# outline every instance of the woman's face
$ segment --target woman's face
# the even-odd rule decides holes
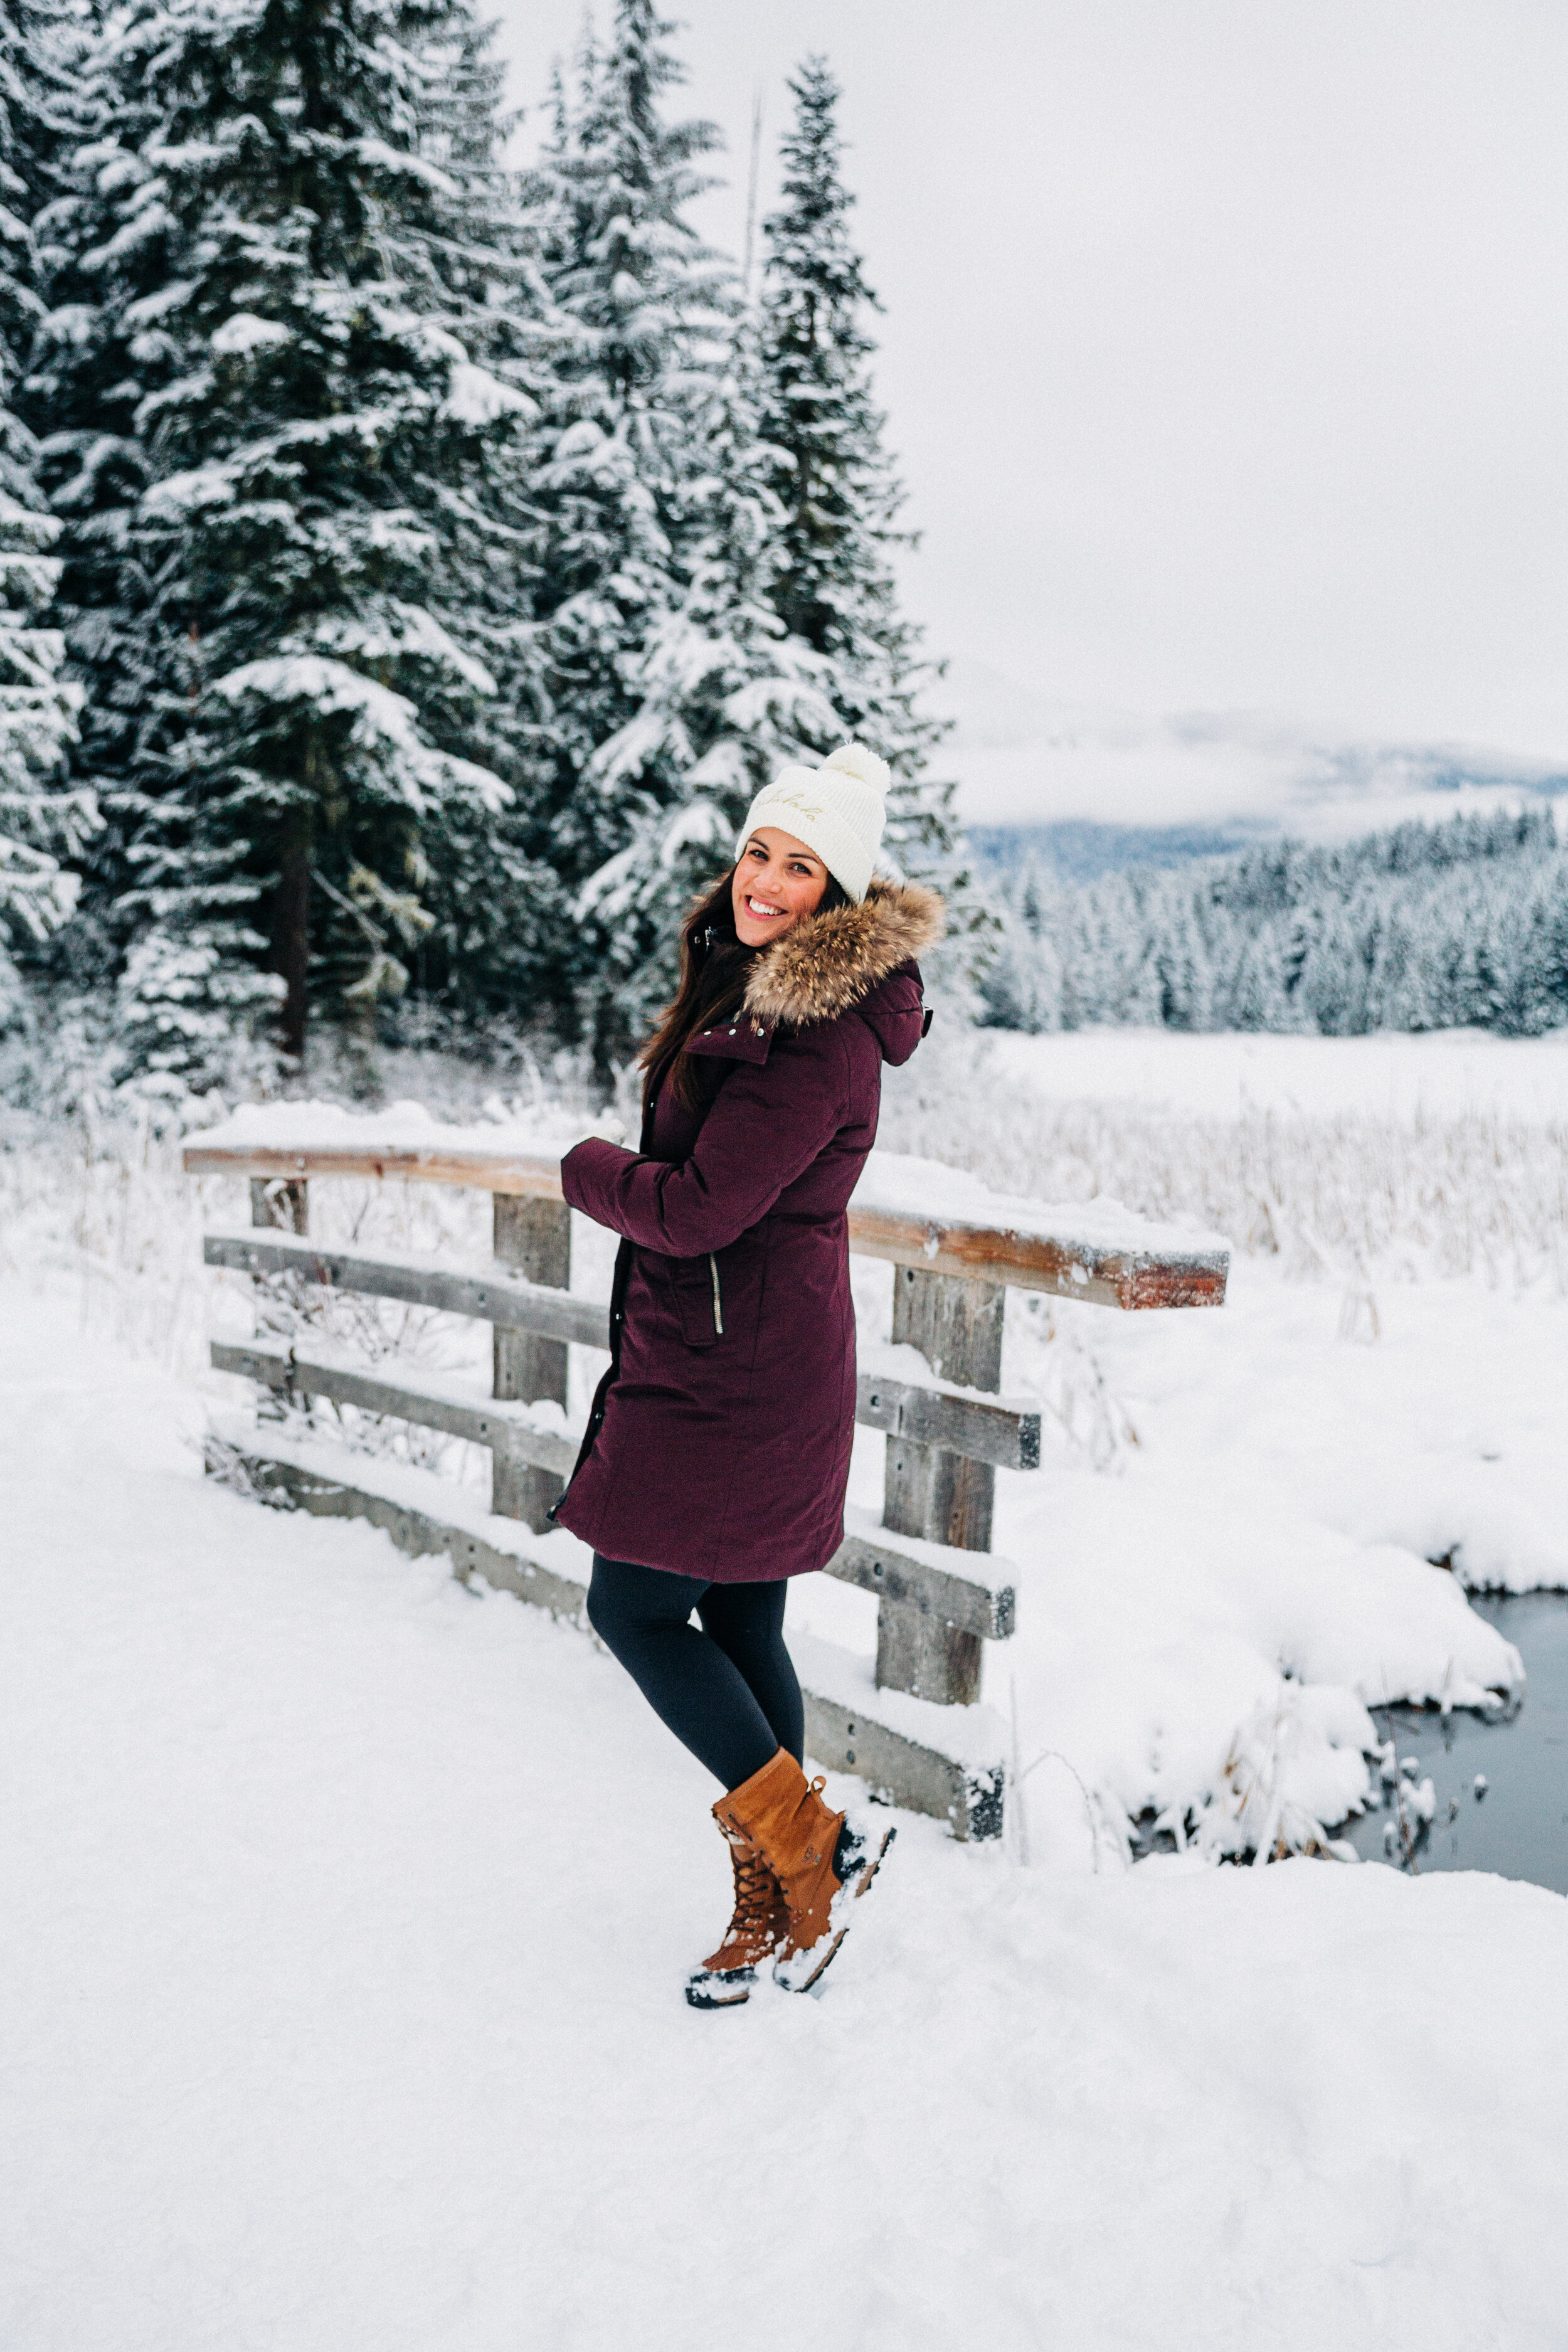
[[[732,906],[737,937],[748,948],[765,945],[817,908],[827,886],[828,871],[822,858],[792,835],[766,825],[751,834],[736,866],[732,883]]]

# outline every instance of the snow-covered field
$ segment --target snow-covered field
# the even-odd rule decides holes
[[[1510,1039],[1475,1030],[1340,1038],[1244,1034],[1189,1034],[1165,1029],[1094,1028],[1038,1037],[993,1030],[983,1038],[987,1065],[1014,1087],[1044,1099],[1132,1101],[1201,1116],[1237,1117],[1244,1107],[1320,1116],[1359,1112],[1403,1118],[1490,1115],[1538,1123],[1568,1121],[1568,1030],[1530,1039]]]
[[[1015,1831],[1005,1850],[955,1847],[915,1819],[819,2003],[771,1995],[735,2017],[694,2018],[678,1987],[724,1912],[725,1867],[701,1779],[588,1640],[504,1598],[473,1599],[364,1528],[270,1515],[201,1477],[195,1444],[209,1408],[237,1392],[199,1368],[203,1326],[243,1313],[246,1288],[193,1263],[201,1221],[244,1214],[234,1188],[182,1186],[162,1157],[0,1156],[0,1475],[7,1499],[0,1711],[5,1786],[0,2336],[8,2352],[621,2346],[1012,2347],[1553,2347],[1563,2344],[1568,1903],[1521,1883],[1306,1861],[1215,1870],[1205,1853],[1336,1821],[1369,1789],[1367,1702],[1405,1693],[1465,1704],[1519,1671],[1463,1583],[1568,1585],[1568,1472],[1561,1442],[1568,1314],[1541,1176],[1562,1111],[1559,1041],[1426,1052],[1441,1040],[1134,1040],[1064,1076],[1058,1038],[981,1055],[971,1102],[942,1099],[957,1160],[1062,1198],[1064,1175],[1166,1214],[1225,1124],[1226,1054],[1258,1104],[1289,1071],[1300,1156],[1274,1166],[1280,1242],[1246,1231],[1223,1313],[1136,1317],[1015,1297],[1005,1385],[1041,1395],[1054,1433],[1041,1474],[999,1477],[997,1546],[1019,1566],[1019,1633],[987,1653],[988,1697],[1016,1729]],[[472,1252],[483,1229],[467,1195],[319,1185],[312,1223]],[[1433,1222],[1419,1248],[1347,1251],[1345,1199],[1310,1193],[1311,1135],[1340,1185],[1370,1201],[1394,1150]],[[1496,1115],[1532,1144],[1471,1202],[1471,1270],[1455,1275],[1464,1205],[1430,1193],[1459,1125]],[[870,1602],[818,1579],[792,1592],[792,1622],[865,1646]],[[369,1332],[449,1362],[476,1349],[475,1327],[404,1321]],[[1130,1820],[1154,1809],[1190,1851],[1129,1867]],[[934,1150],[929,1102],[889,1097],[889,1141]],[[1518,1067],[1492,1112],[1431,1072]],[[864,1329],[884,1328],[887,1270],[857,1266]],[[881,1441],[859,1433],[856,1498],[879,1499]],[[602,1288],[607,1253],[584,1232],[578,1281]],[[1244,1203],[1258,1170],[1240,1151],[1224,1177]]]
[[[702,1779],[582,1636],[504,1598],[474,1599],[364,1528],[274,1516],[200,1478],[195,1449],[201,1400],[11,1281],[0,1297],[0,1471],[8,1502],[0,1728],[5,1781],[0,2335],[9,2352],[412,2352],[744,2345],[833,2352],[1036,2352],[1040,2345],[1241,2352],[1556,2352],[1568,2280],[1562,2218],[1568,1903],[1522,1884],[1307,1863],[1216,1872],[1194,1857],[1081,1875],[953,1844],[910,1819],[881,1890],[816,2001],[770,1994],[738,2014],[699,2018],[679,2000],[680,1975],[725,1908],[725,1869]]]

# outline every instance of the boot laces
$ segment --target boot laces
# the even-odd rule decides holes
[[[731,1930],[763,1926],[770,1917],[775,1897],[777,1882],[760,1853],[753,1849],[747,1853],[733,1852],[735,1898]]]

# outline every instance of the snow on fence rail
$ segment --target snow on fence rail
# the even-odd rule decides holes
[[[439,1429],[489,1448],[493,1471],[489,1510],[448,1478],[247,1425],[236,1449],[257,1495],[285,1506],[370,1518],[410,1553],[446,1553],[460,1578],[477,1577],[574,1618],[582,1614],[586,1548],[546,1519],[580,1442],[564,1420],[569,1346],[608,1347],[607,1307],[570,1294],[571,1220],[558,1181],[562,1136],[544,1129],[441,1129],[416,1105],[375,1119],[312,1106],[251,1108],[185,1147],[185,1171],[249,1177],[252,1226],[205,1237],[205,1262],[268,1279],[280,1275],[480,1318],[493,1326],[493,1391],[370,1363],[347,1351],[263,1333],[248,1343],[213,1342],[212,1362],[284,1396],[319,1398]],[[850,1510],[845,1541],[826,1571],[879,1597],[876,1670],[822,1642],[805,1644],[808,1748],[819,1764],[861,1774],[879,1794],[946,1820],[958,1836],[994,1836],[1002,1830],[1005,1748],[1000,1723],[980,1703],[982,1644],[1014,1631],[1014,1570],[990,1552],[995,1467],[1038,1469],[1041,1423],[1035,1405],[998,1395],[1005,1288],[1047,1290],[1126,1310],[1222,1305],[1229,1255],[1220,1239],[1153,1225],[1109,1202],[1059,1211],[1002,1196],[942,1164],[873,1152],[848,1210],[850,1250],[895,1263],[892,1346],[862,1351],[856,1417],[889,1435],[882,1521]],[[307,1236],[310,1181],[339,1175],[475,1186],[493,1194],[493,1263],[464,1269],[426,1255],[313,1244]]]

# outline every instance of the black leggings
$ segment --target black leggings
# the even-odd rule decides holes
[[[765,1766],[782,1746],[800,1761],[804,1751],[804,1711],[800,1688],[783,1636],[786,1582],[717,1583],[595,1555],[586,1610],[593,1628],[634,1679],[663,1722],[731,1791]],[[700,1632],[688,1622],[694,1608],[700,1621]]]

